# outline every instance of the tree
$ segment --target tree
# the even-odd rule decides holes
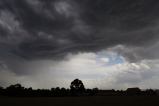
[[[23,95],[24,89],[25,88],[20,85],[22,84],[16,84],[14,85],[10,85],[10,86],[6,88],[6,90],[8,94],[8,95],[15,96],[19,96]]]
[[[84,94],[85,88],[81,80],[77,79],[73,80],[75,81],[72,81],[70,86],[71,92],[73,95],[82,95],[83,92]]]

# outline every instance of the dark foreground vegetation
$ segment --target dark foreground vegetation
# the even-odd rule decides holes
[[[75,80],[71,82],[70,89],[60,88],[59,87],[48,89],[35,89],[37,90],[30,88],[26,88],[22,86],[19,84],[11,85],[8,87],[4,88],[0,87],[0,96],[3,97],[63,97],[80,96],[158,96],[158,90],[146,89],[148,90],[141,90],[138,88],[129,88],[125,91],[119,90],[100,90],[97,88],[89,89],[85,89],[85,88],[81,80],[75,79]]]

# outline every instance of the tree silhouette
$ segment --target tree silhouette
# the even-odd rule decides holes
[[[5,88],[4,88],[0,86],[0,97],[6,96],[21,97],[57,97],[74,96],[159,96],[159,90],[148,89],[146,90],[140,90],[142,89],[135,87],[137,88],[129,88],[126,90],[125,91],[121,90],[122,91],[118,90],[117,91],[113,89],[111,90],[101,90],[97,88],[87,89],[85,89],[84,85],[81,80],[77,79],[75,79],[75,80],[71,82],[70,89],[62,88],[58,87],[49,89],[38,89],[26,88],[24,87],[20,84],[11,85]]]
[[[8,93],[12,96],[19,96],[23,95],[24,89],[25,88],[20,85],[22,84],[16,84],[14,85],[10,85],[10,86],[6,88],[7,92]]]
[[[73,95],[82,95],[84,93],[85,89],[85,88],[81,80],[77,79],[73,80],[75,81],[72,81],[70,86],[71,92]]]

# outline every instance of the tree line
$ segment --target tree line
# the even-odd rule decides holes
[[[11,85],[5,88],[1,87],[0,88],[0,96],[7,96],[24,97],[52,97],[69,96],[91,96],[95,95],[98,91],[98,88],[89,89],[85,89],[85,88],[81,80],[77,79],[75,79],[75,80],[71,82],[70,89],[62,88],[58,87],[49,89],[33,89],[30,87],[31,88],[26,88],[24,87],[20,84]]]
[[[24,87],[20,84],[11,85],[5,88],[1,87],[0,88],[0,96],[5,96],[22,97],[55,97],[72,96],[141,96],[139,95],[146,96],[158,96],[158,90],[154,90],[150,89],[144,90],[143,91],[138,88],[129,88],[126,90],[125,91],[121,90],[113,90],[115,89],[109,90],[99,90],[98,88],[88,89],[85,88],[81,80],[77,79],[76,79],[70,83],[70,89],[62,88],[58,87],[49,89],[38,89],[26,88]]]

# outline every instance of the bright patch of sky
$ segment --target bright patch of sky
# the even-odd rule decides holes
[[[124,56],[123,58],[121,55],[120,55],[114,52],[102,51],[103,52],[98,52],[97,55],[98,58],[97,59],[98,62],[102,61],[105,62],[106,65],[110,65],[121,64],[125,62]]]

